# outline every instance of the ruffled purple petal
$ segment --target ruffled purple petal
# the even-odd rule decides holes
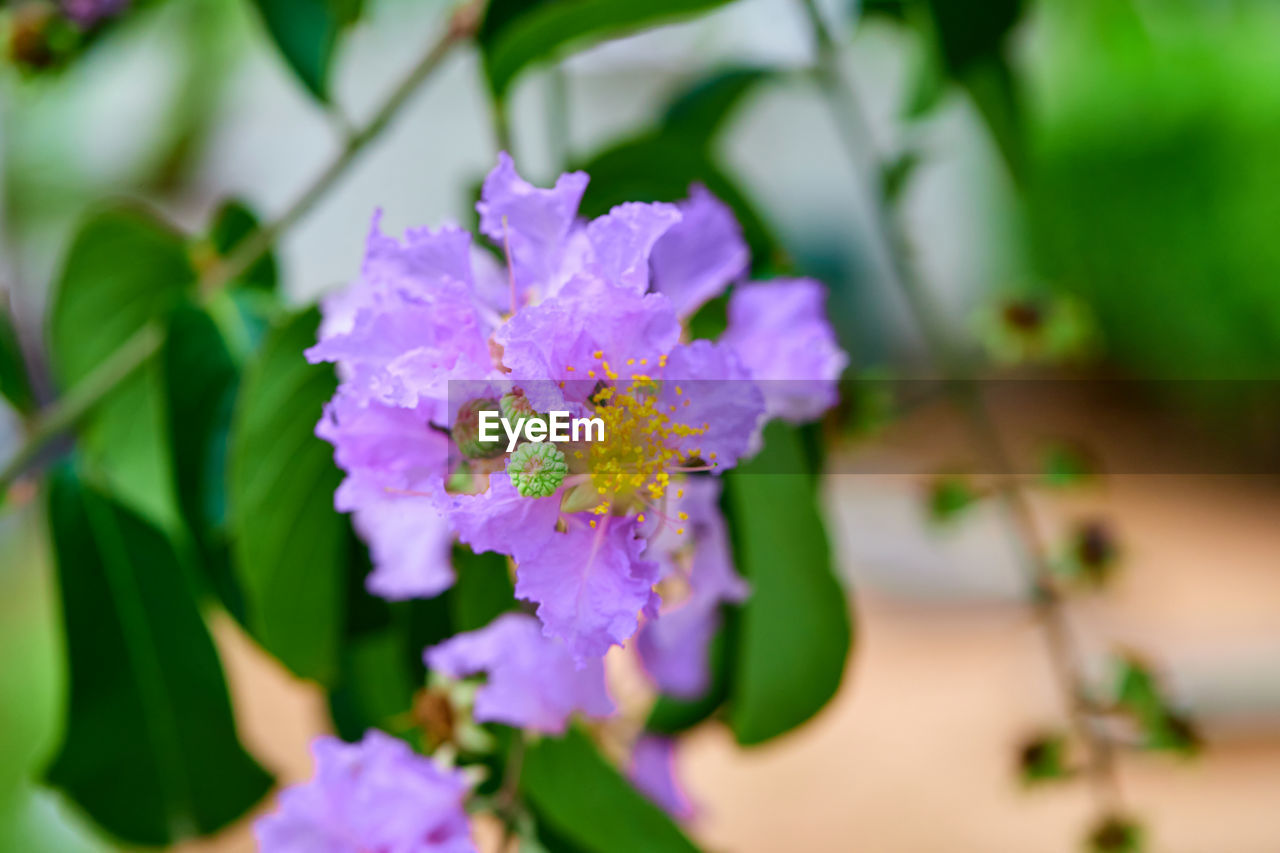
[[[606,690],[602,660],[594,659],[579,668],[561,641],[544,636],[538,620],[526,614],[510,613],[498,617],[484,628],[456,636],[425,651],[427,667],[458,679],[482,673],[488,677],[475,697],[474,718],[480,722],[497,722],[551,734],[564,733],[571,715],[578,712],[595,717],[609,716],[616,709]]]
[[[539,554],[555,536],[555,527],[559,516],[560,498],[556,496],[536,498],[521,496],[505,472],[490,474],[488,490],[480,494],[451,496],[447,512],[450,523],[457,532],[460,540],[478,553],[493,551],[514,557],[519,562],[532,558]]]
[[[673,503],[668,512],[687,514],[684,536],[676,534],[669,523],[652,537],[650,549],[664,565],[666,572],[680,571],[680,566],[687,565],[688,597],[643,626],[637,638],[637,646],[643,668],[662,692],[681,698],[698,698],[709,686],[709,647],[721,621],[721,604],[742,601],[749,593],[749,587],[734,569],[726,526],[719,510],[720,480],[702,477],[688,480],[683,487],[683,497]]]
[[[695,816],[696,810],[678,783],[675,764],[675,743],[672,739],[655,735],[643,735],[634,743],[628,775],[635,787],[679,821],[687,821]]]
[[[480,230],[497,245],[509,247],[519,305],[525,304],[526,291],[548,292],[561,274],[568,238],[574,226],[579,204],[589,179],[585,172],[563,173],[552,189],[536,188],[519,176],[509,155],[500,151],[497,165],[486,178],[477,210],[480,216]]]
[[[826,291],[822,283],[809,279],[782,279],[768,282],[747,284],[734,289],[728,308],[728,328],[720,340],[735,350],[753,378],[760,382],[770,417],[779,417],[792,422],[803,422],[817,418],[837,401],[837,380],[848,362],[848,356],[839,346],[825,312]]]
[[[578,276],[571,281],[557,295],[521,311],[495,333],[495,340],[503,349],[503,362],[512,381],[523,382],[531,403],[540,411],[564,408],[564,398],[554,380],[584,380],[576,383],[584,398],[595,381],[587,382],[592,372],[601,379],[605,375],[595,353],[601,351],[605,360],[621,369],[629,359],[655,365],[679,340],[680,326],[667,298],[657,294],[642,295],[591,276]]]
[[[649,288],[649,264],[651,251],[662,236],[681,220],[681,214],[675,205],[663,203],[647,203],[631,202],[614,207],[609,213],[594,220],[587,226],[586,232],[592,248],[595,272],[610,283],[642,293]]]
[[[704,432],[679,439],[675,446],[687,453],[697,451],[704,461],[716,464],[716,472],[732,467],[748,450],[765,413],[765,399],[732,348],[702,340],[672,349],[663,374],[664,379],[659,396],[659,410],[668,413],[673,420]]]
[[[656,605],[656,596],[652,589],[659,572],[658,564],[641,558],[646,542],[636,536],[636,521],[605,516],[599,518],[597,530],[575,525],[568,532],[555,534],[535,557],[521,562],[517,568],[516,597],[537,603],[537,613],[547,635],[562,639],[578,664],[602,657],[612,645],[620,645],[636,632],[640,610]]]
[[[690,198],[678,205],[681,221],[666,231],[653,247],[650,257],[653,290],[668,295],[680,317],[688,317],[707,301],[717,296],[747,271],[751,255],[733,212],[700,184],[690,187]]]
[[[360,851],[411,851],[415,853],[470,853],[475,850],[463,804],[469,789],[462,772],[444,769],[430,759],[414,753],[404,742],[376,730],[370,730],[359,744],[347,744],[333,737],[318,737],[311,745],[316,768],[312,780],[281,792],[277,810],[259,819],[253,826],[261,853],[356,853]]]
[[[453,533],[447,522],[430,499],[418,497],[388,496],[380,500],[366,504],[353,513],[355,530],[369,546],[373,569],[366,580],[367,589],[372,594],[391,600],[434,597],[453,585],[455,578],[451,560]]]
[[[334,398],[326,405],[324,413],[316,428],[316,435],[334,445],[336,465],[349,475],[334,497],[338,511],[351,511],[393,495],[436,493],[448,471],[451,444],[448,437],[430,426],[426,406],[410,409],[375,404],[363,405],[340,388]]]

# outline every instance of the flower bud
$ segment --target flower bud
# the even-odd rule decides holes
[[[526,497],[544,497],[552,495],[563,482],[569,469],[563,452],[550,442],[528,442],[517,448],[510,457],[507,470],[512,483],[520,494]]]
[[[546,421],[546,417],[535,410],[521,388],[513,388],[511,392],[503,395],[500,401],[500,405],[502,416],[507,419],[514,429],[523,430],[523,425],[526,419],[534,418]]]
[[[490,458],[500,455],[503,451],[500,428],[495,432],[499,433],[496,439],[488,442],[479,440],[479,416],[482,411],[491,411],[497,413],[501,410],[497,401],[490,398],[479,398],[466,402],[459,410],[451,434],[455,443],[464,456],[475,459]]]

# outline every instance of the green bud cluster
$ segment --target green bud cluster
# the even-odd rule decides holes
[[[535,410],[521,388],[514,388],[511,392],[504,394],[500,400],[500,408],[502,416],[510,423],[513,429],[523,430],[525,419],[538,419],[546,422],[547,419],[545,415]]]
[[[526,442],[513,451],[508,461],[507,470],[512,483],[520,494],[526,497],[546,497],[552,495],[562,484],[568,472],[567,461],[562,451],[550,442]]]
[[[503,444],[500,437],[495,441],[484,442],[479,439],[479,416],[482,411],[500,412],[499,402],[490,398],[479,398],[466,402],[459,410],[451,432],[453,440],[464,456],[474,459],[491,458],[500,455],[503,451]]]

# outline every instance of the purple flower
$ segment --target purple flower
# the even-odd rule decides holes
[[[579,669],[561,641],[544,636],[538,620],[526,614],[506,613],[482,629],[461,634],[425,651],[425,660],[430,668],[455,678],[463,678],[482,673],[488,677],[475,696],[474,717],[479,722],[497,722],[551,734],[563,734],[572,714],[580,712],[597,718],[613,714],[614,706],[606,690],[602,661],[595,658]]]
[[[689,316],[708,300],[722,293],[729,284],[739,278],[749,267],[749,251],[738,224],[730,210],[701,185],[694,185],[690,190],[690,198],[678,206],[682,221],[666,231],[653,248],[650,258],[653,290],[668,296],[680,317]]]
[[[837,379],[848,363],[848,356],[840,348],[825,313],[826,290],[820,283],[810,279],[784,279],[741,286],[731,295],[728,310],[729,325],[721,341],[736,351],[752,377],[760,382],[770,416],[798,423],[815,419],[837,402]]]
[[[597,522],[592,520],[595,530],[579,524],[564,533],[555,534],[537,556],[519,564],[515,595],[538,604],[537,613],[548,635],[562,638],[576,659],[582,661],[602,657],[611,645],[622,645],[638,628],[638,613],[645,608],[655,609],[659,599],[652,588],[658,579],[658,564],[641,558],[646,542],[637,536],[635,519],[618,519],[605,515]]]
[[[687,821],[695,816],[696,810],[680,786],[676,777],[675,758],[675,742],[669,738],[646,734],[637,739],[633,747],[628,775],[635,787],[679,821]]]
[[[130,0],[61,0],[61,8],[64,15],[83,28],[89,28],[108,18],[116,16],[125,10],[130,4]]]
[[[664,692],[680,698],[697,698],[705,692],[710,682],[708,653],[711,641],[719,627],[721,604],[742,601],[748,595],[748,587],[734,569],[724,520],[718,510],[720,481],[704,477],[688,481],[673,511],[686,517],[688,536],[675,536],[667,529],[657,530],[651,537],[651,546],[664,564],[664,577],[678,576],[684,579],[687,592],[685,598],[645,625],[638,635],[637,646],[643,666],[657,687]]]
[[[311,745],[316,768],[311,781],[284,790],[279,796],[277,811],[258,819],[254,831],[261,853],[468,853],[475,850],[464,806],[469,787],[460,771],[445,769],[429,758],[414,753],[404,742],[372,729],[359,744],[347,744],[333,737],[319,737]]]
[[[807,280],[738,285],[731,298],[729,330],[720,341],[687,341],[683,320],[742,276],[749,261],[740,230],[727,208],[699,186],[684,203],[627,203],[588,223],[577,215],[588,176],[563,174],[552,189],[537,188],[520,177],[505,153],[483,184],[479,228],[507,261],[497,264],[457,228],[410,230],[401,241],[382,234],[375,216],[360,277],[349,289],[326,300],[320,340],[306,353],[311,360],[336,362],[342,383],[317,432],[335,445],[335,461],[347,474],[335,500],[370,546],[376,568],[369,587],[384,596],[435,595],[452,581],[447,548],[454,537],[478,551],[494,551],[514,558],[517,596],[535,604],[543,633],[583,668],[634,636],[645,613],[644,658],[663,688],[688,693],[705,681],[705,652],[722,604],[745,595],[730,566],[714,498],[694,505],[705,486],[694,486],[690,474],[725,471],[755,449],[766,416],[802,420],[819,416],[835,400],[835,380],[846,361],[824,316],[822,286]],[[479,441],[469,421],[508,394],[536,414],[559,410],[601,419],[604,440],[562,446],[564,471],[537,496],[522,496],[512,485],[501,448]],[[688,599],[660,617],[655,582],[691,552]]]

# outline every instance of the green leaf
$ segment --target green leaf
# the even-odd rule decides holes
[[[695,847],[665,812],[642,795],[599,753],[586,735],[576,728],[560,739],[544,738],[528,746],[520,779],[521,791],[540,819],[550,825],[553,832],[581,850],[599,853],[662,853],[666,851],[697,851]]]
[[[333,508],[334,493],[342,478],[333,463],[331,447],[312,433],[337,383],[331,366],[307,364],[302,351],[314,342],[320,314],[313,309],[291,316],[270,331],[257,357],[248,365],[236,404],[231,433],[228,489],[233,555],[246,601],[250,629],[263,646],[297,675],[331,684],[337,676],[339,639],[344,625],[344,597],[349,525]]]
[[[211,316],[195,305],[189,302],[173,312],[161,357],[173,475],[179,508],[190,534],[209,588],[240,623],[246,621],[242,593],[231,566],[226,530],[225,470],[231,415],[239,383],[239,370]]]
[[[126,343],[165,318],[191,288],[196,279],[183,236],[149,214],[131,209],[112,209],[91,216],[79,227],[64,262],[51,311],[50,344],[54,372],[64,391],[73,388]],[[172,527],[178,520],[172,485],[162,381],[159,366],[153,362],[132,374],[98,405],[81,431],[82,444],[88,458],[118,497],[163,526]]]
[[[796,430],[775,421],[766,428],[764,451],[725,476],[728,516],[737,563],[753,592],[742,606],[730,707],[730,723],[740,744],[757,744],[790,730],[815,715],[838,690],[852,642],[849,596],[836,577],[812,476],[808,473],[803,449]]]
[[[394,626],[348,640],[342,649],[341,677],[337,687],[330,692],[330,707],[336,730],[343,739],[353,742],[359,740],[368,728],[373,727],[394,731],[404,726],[397,718],[406,717],[412,706],[414,692],[422,683],[414,682],[405,666],[405,633]]]
[[[667,133],[678,133],[705,147],[711,145],[743,99],[758,85],[774,76],[775,72],[767,68],[744,66],[734,66],[720,69],[695,81],[670,101],[666,109],[663,120],[663,127]]]
[[[640,28],[666,23],[724,5],[730,0],[649,0],[645,2],[620,2],[612,0],[495,0],[490,5],[477,38],[481,49],[487,78],[493,95],[501,100],[519,74],[529,65],[552,58],[580,45],[617,37]]]
[[[956,521],[964,512],[980,499],[981,495],[969,478],[961,475],[944,475],[936,477],[929,485],[927,497],[927,514],[932,523],[942,525]]]
[[[515,608],[514,589],[506,557],[493,551],[477,555],[468,548],[459,546],[454,549],[453,558],[457,579],[452,589],[447,593],[451,607],[452,623],[458,632],[470,631],[484,627],[500,614]]]
[[[1054,732],[1036,736],[1025,743],[1019,752],[1019,773],[1024,784],[1030,785],[1067,778],[1072,774],[1067,765],[1067,738],[1059,733]]]
[[[0,307],[0,392],[18,412],[29,414],[34,413],[36,402],[30,384],[28,371],[17,334],[8,311]]]
[[[262,227],[257,215],[243,202],[233,199],[225,202],[214,215],[209,237],[211,249],[221,258],[227,258],[239,244]],[[269,252],[254,263],[236,280],[236,284],[267,291],[275,291],[279,282],[279,273],[274,253]]]
[[[1041,469],[1040,480],[1043,485],[1052,488],[1069,488],[1086,483],[1093,479],[1099,468],[1096,460],[1086,449],[1063,442],[1054,442],[1045,447],[1041,453]]]
[[[1087,849],[1092,853],[1141,853],[1146,849],[1144,832],[1141,824],[1127,817],[1118,815],[1110,815],[1101,820],[1090,833],[1087,840]]]
[[[340,33],[360,16],[361,0],[254,0],[269,34],[286,62],[308,90],[321,101],[329,101],[328,76],[333,53]]]
[[[976,65],[1003,51],[1006,38],[1022,14],[1023,0],[970,0],[964,3],[953,0],[926,0],[936,28],[939,46],[946,67],[953,76],[961,77]]]
[[[58,571],[70,674],[70,695],[65,738],[47,776],[110,833],[132,844],[166,845],[183,838],[215,831],[243,815],[269,788],[272,780],[239,745],[221,667],[174,548],[161,531],[122,505],[82,482],[68,467],[53,475],[49,498],[50,523]]]
[[[1202,742],[1191,720],[1170,707],[1160,683],[1149,667],[1136,657],[1129,655],[1116,660],[1116,706],[1135,720],[1143,734],[1143,748],[1154,751],[1168,751],[1189,755],[1196,754]]]

